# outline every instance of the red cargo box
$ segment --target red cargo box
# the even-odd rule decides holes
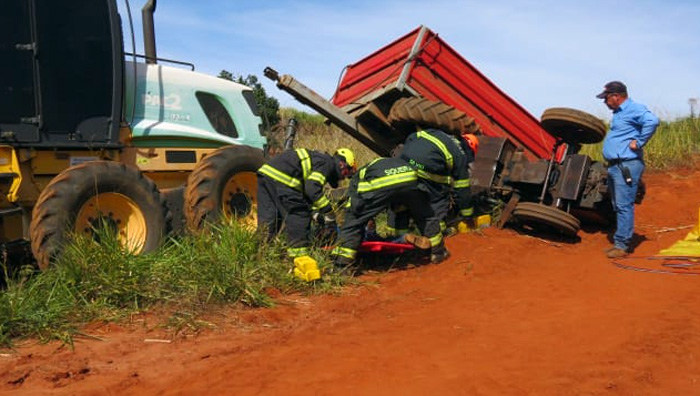
[[[501,90],[437,35],[425,26],[421,26],[411,32],[361,60],[347,67],[332,101],[336,105],[351,113],[358,105],[380,101],[383,95],[396,96],[397,90],[404,96],[421,96],[431,100],[438,100],[457,108],[475,119],[486,136],[507,137],[518,147],[523,148],[530,158],[550,158],[555,138],[544,130],[537,119]]]

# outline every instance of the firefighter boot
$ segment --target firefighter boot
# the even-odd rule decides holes
[[[430,239],[426,237],[414,234],[409,233],[404,235],[404,240],[408,243],[420,249],[430,249],[431,247]]]
[[[443,241],[440,244],[431,248],[430,261],[432,263],[439,263],[447,259],[450,255],[449,251],[448,251],[445,246]]]
[[[330,273],[332,274],[344,276],[351,276],[354,272],[354,266],[356,260],[340,256],[336,256],[334,260],[332,268],[330,269]]]

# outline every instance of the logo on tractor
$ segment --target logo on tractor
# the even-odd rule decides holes
[[[182,106],[181,102],[182,102],[180,95],[176,94],[170,94],[164,97],[147,93],[144,96],[144,104],[147,106],[151,106],[162,107],[169,110],[181,110]]]

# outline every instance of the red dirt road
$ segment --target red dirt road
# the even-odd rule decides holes
[[[323,394],[384,395],[462,394],[473,395],[700,395],[700,276],[647,273],[618,268],[605,258],[602,250],[609,246],[606,233],[583,230],[580,243],[551,242],[505,230],[488,229],[484,234],[464,234],[447,240],[453,255],[446,263],[364,276],[369,285],[347,288],[340,296],[285,296],[275,309],[233,310],[216,319],[219,326],[193,337],[176,337],[169,343],[152,341],[170,339],[164,330],[149,330],[144,326],[107,326],[87,330],[102,340],[79,339],[73,351],[58,348],[59,344],[25,346],[0,354],[0,392],[15,395],[102,395],[109,394],[190,395],[201,394],[270,395]],[[634,256],[650,256],[685,236],[697,219],[700,202],[700,173],[679,172],[647,174],[648,193],[645,202],[637,208],[637,231],[641,241]],[[648,266],[650,260],[629,260]]]

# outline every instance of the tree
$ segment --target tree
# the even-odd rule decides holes
[[[244,79],[243,75],[235,77],[232,73],[226,70],[222,70],[217,77],[243,84],[253,89],[254,95],[263,123],[264,130],[268,131],[280,121],[279,108],[279,101],[275,98],[268,96],[264,88],[255,75],[247,75]]]

